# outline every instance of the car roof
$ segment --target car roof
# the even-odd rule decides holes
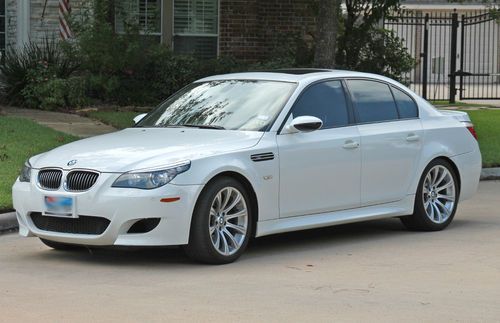
[[[244,80],[266,80],[270,81],[299,82],[313,82],[317,80],[340,77],[360,77],[376,79],[393,82],[395,81],[383,76],[374,74],[360,72],[341,70],[317,69],[281,69],[283,70],[278,70],[254,72],[250,72],[234,73],[210,76],[196,81],[197,82],[202,82],[220,80],[233,80],[237,79]]]

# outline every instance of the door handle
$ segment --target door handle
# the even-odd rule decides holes
[[[359,143],[356,141],[352,140],[348,140],[344,142],[343,148],[348,149],[355,149],[359,147]]]
[[[406,141],[410,142],[414,142],[419,141],[420,137],[418,135],[414,134],[410,134],[406,137]]]

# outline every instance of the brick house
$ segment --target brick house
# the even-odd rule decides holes
[[[240,59],[257,60],[271,56],[275,47],[280,45],[279,38],[284,35],[293,35],[310,40],[315,28],[314,0],[112,0],[115,4],[115,27],[118,33],[123,30],[123,16],[133,15],[141,27],[144,34],[170,46],[177,53],[192,53],[204,57],[212,57],[230,55]],[[59,35],[59,4],[60,0],[0,0],[0,52],[7,47],[17,46],[31,40],[38,41],[51,34]],[[407,0],[402,2],[403,8],[425,12],[459,10],[476,10],[485,7],[481,0],[451,3],[447,0]],[[89,0],[69,0],[75,15],[81,8],[83,3],[89,3]]]
[[[230,55],[240,59],[253,60],[265,58],[271,55],[281,34],[291,34],[306,37],[314,31],[314,13],[311,7],[312,0],[123,0],[115,0],[115,28],[118,33],[124,29],[124,21],[132,15],[139,24],[144,34],[170,46],[177,53],[192,53],[204,57],[215,57],[219,55]],[[0,30],[0,43],[1,49],[11,46],[17,46],[31,40],[38,41],[49,35],[59,35],[59,0],[1,0],[0,18],[5,20],[4,31]],[[80,11],[84,0],[70,0],[73,15]]]

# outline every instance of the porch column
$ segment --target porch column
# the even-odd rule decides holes
[[[167,45],[172,49],[173,47],[173,23],[174,15],[173,11],[174,7],[173,0],[162,0],[162,31],[161,42]]]
[[[30,29],[30,0],[18,0],[17,3],[17,41],[16,43],[19,48],[23,47],[29,41]]]

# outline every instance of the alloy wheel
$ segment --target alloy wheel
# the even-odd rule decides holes
[[[240,191],[233,187],[225,187],[216,194],[212,202],[210,210],[209,229],[209,234],[213,247],[222,255],[227,256],[235,254],[241,247],[245,240],[245,238],[248,233],[248,210],[245,199]]]
[[[424,180],[422,194],[423,192],[423,197],[424,209],[427,216],[432,222],[439,224],[446,222],[451,215],[453,211],[456,199],[455,181],[450,171],[445,167],[441,165],[436,165],[430,169]]]

